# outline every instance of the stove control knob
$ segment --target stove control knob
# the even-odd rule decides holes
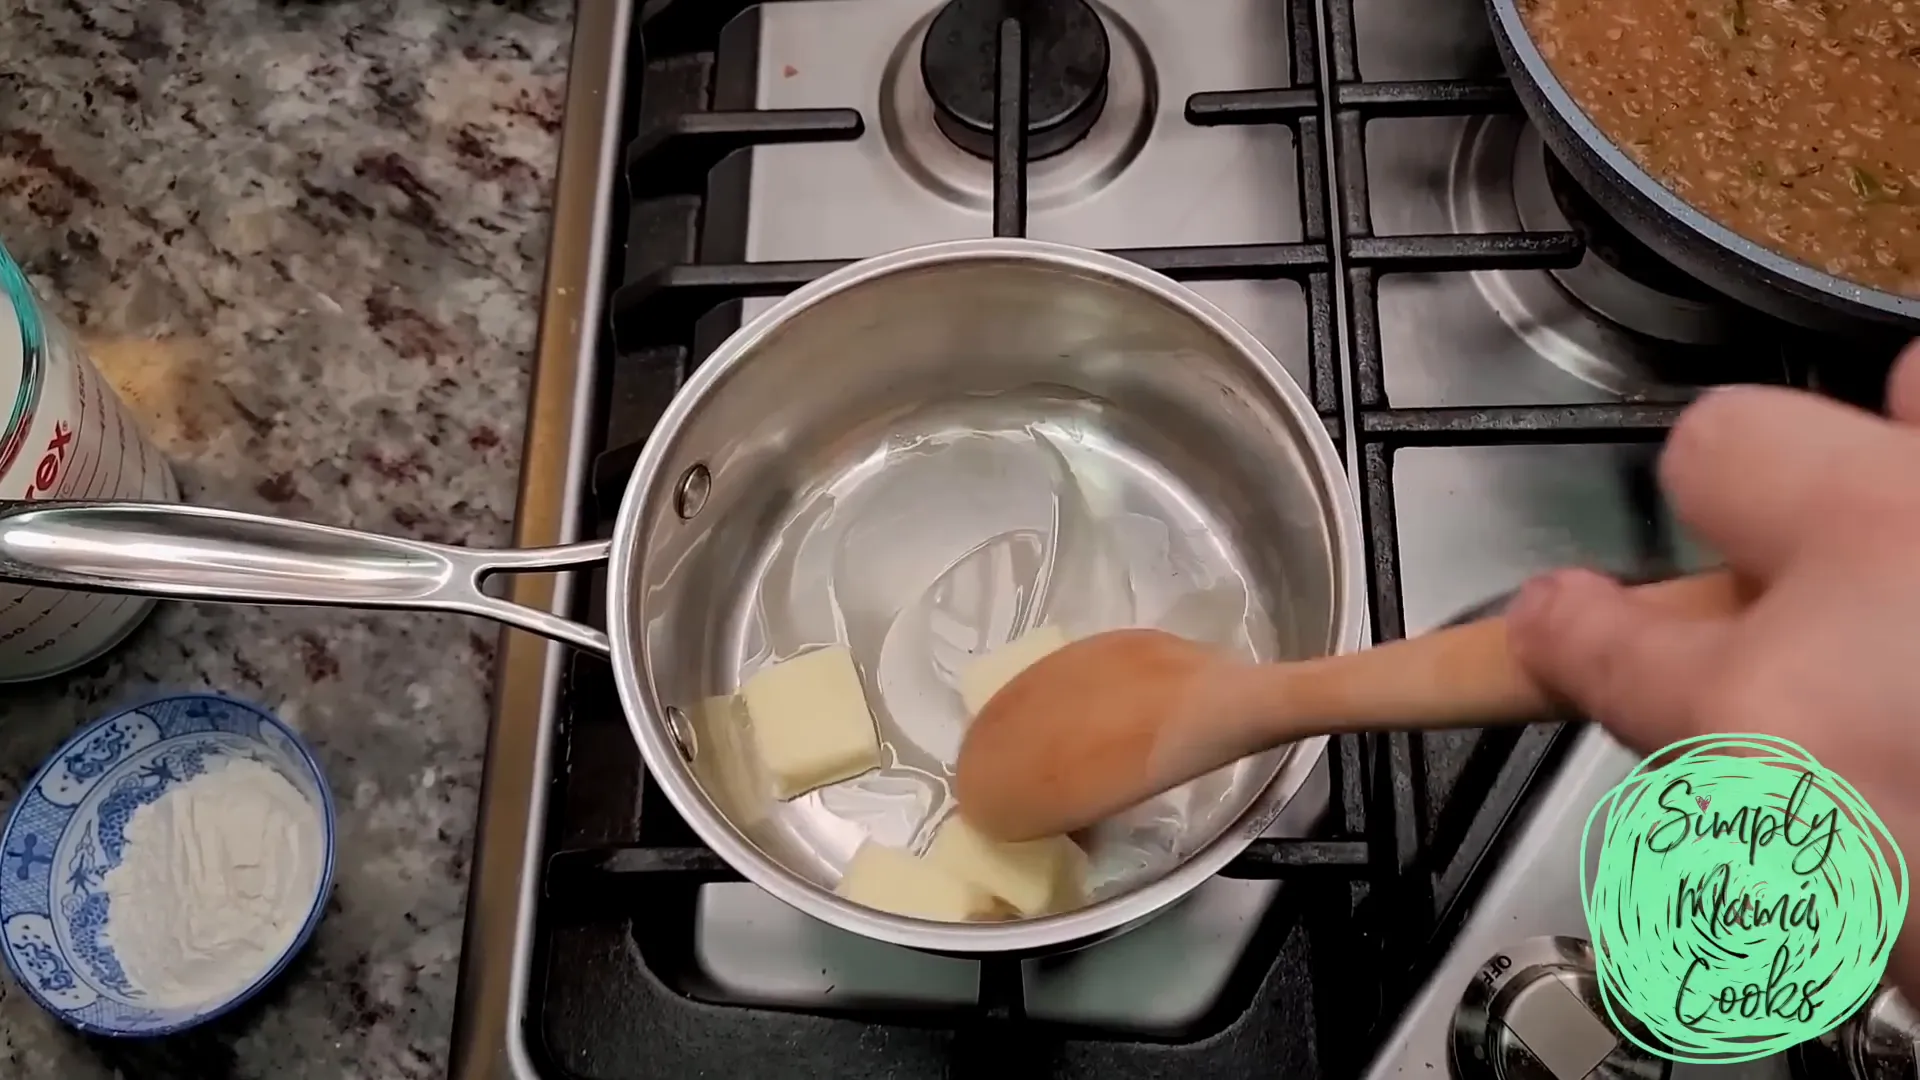
[[[1889,986],[1881,989],[1853,1016],[1823,1041],[1846,1063],[1848,1075],[1855,1080],[1911,1080],[1920,1074],[1920,1016],[1898,991]]]
[[[1651,1055],[1615,1032],[1600,998],[1591,949],[1585,940],[1565,937],[1542,937],[1527,940],[1489,959],[1474,976],[1455,1014],[1450,1053],[1455,1080],[1665,1080],[1672,1063]]]

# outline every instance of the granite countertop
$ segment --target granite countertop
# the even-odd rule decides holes
[[[0,38],[0,238],[26,268],[47,307],[76,331],[176,468],[189,501],[480,546],[508,538],[562,104],[571,6],[562,0],[221,0],[24,0],[10,6]],[[212,688],[271,706],[315,743],[340,804],[339,876],[329,913],[304,957],[254,1005],[196,1032],[144,1044],[83,1039],[56,1023],[0,974],[0,1077],[102,1080],[111,1077],[439,1077],[445,1069],[496,632],[478,621],[415,615],[168,605],[114,655],[72,675],[0,696],[0,809],[77,723],[161,688]]]

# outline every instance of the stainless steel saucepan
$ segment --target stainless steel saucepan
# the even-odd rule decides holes
[[[213,509],[139,504],[20,504],[0,512],[0,580],[203,601],[440,610],[481,616],[609,656],[619,695],[648,770],[699,836],[751,881],[816,918],[875,939],[947,953],[1038,952],[1082,946],[1141,922],[1206,881],[1270,824],[1325,750],[1318,738],[1245,761],[1105,824],[1086,839],[1094,864],[1094,901],[1078,911],[1024,922],[943,925],[883,914],[839,899],[831,889],[861,841],[922,845],[950,808],[949,773],[967,717],[956,688],[972,656],[1046,623],[1076,634],[1123,625],[1157,625],[1271,660],[1353,650],[1363,642],[1362,550],[1352,494],[1322,423],[1274,357],[1243,329],[1190,290],[1118,257],[1034,241],[985,240],[923,246],[859,262],[799,290],[741,329],[694,373],[645,446],[609,540],[540,550],[476,551]],[[710,706],[766,664],[833,642],[851,648],[884,743],[885,768],[783,803],[726,778],[738,734],[718,728]],[[608,633],[486,594],[487,575],[584,567],[608,562]]]

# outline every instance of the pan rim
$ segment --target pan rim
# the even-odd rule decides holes
[[[1499,41],[1523,69],[1522,74],[1545,100],[1556,121],[1567,126],[1585,150],[1636,195],[1681,228],[1707,240],[1723,254],[1749,263],[1776,280],[1774,286],[1801,294],[1804,298],[1842,302],[1853,316],[1880,324],[1920,325],[1920,297],[1908,297],[1841,278],[1781,254],[1730,229],[1668,189],[1615,145],[1562,83],[1538,47],[1518,10],[1518,0],[1488,0]]]
[[[973,261],[1015,261],[1085,273],[1141,290],[1214,331],[1255,368],[1281,402],[1298,435],[1297,448],[1318,486],[1329,540],[1334,598],[1330,652],[1347,653],[1361,647],[1366,625],[1358,503],[1335,448],[1306,394],[1265,346],[1217,307],[1169,278],[1106,252],[1028,239],[998,238],[950,241],[910,247],[854,262],[791,293],[736,332],[698,369],[675,397],[643,449],[616,515],[608,573],[608,625],[616,685],[623,712],[645,762],[673,806],[699,837],[745,878],[809,916],[876,940],[937,953],[1031,955],[1084,945],[1141,924],[1207,881],[1272,824],[1325,752],[1326,738],[1307,739],[1274,753],[1281,755],[1266,785],[1240,816],[1168,873],[1128,893],[1061,915],[1007,923],[945,924],[896,916],[851,903],[761,853],[706,801],[675,747],[650,673],[644,670],[627,602],[640,578],[638,538],[659,495],[666,491],[665,463],[675,435],[702,401],[775,330],[797,314],[865,281],[931,266]]]

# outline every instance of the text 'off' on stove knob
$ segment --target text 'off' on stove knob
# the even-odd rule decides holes
[[[1488,958],[1472,979],[1455,1014],[1450,1052],[1452,1071],[1457,1080],[1665,1080],[1672,1063],[1649,1054],[1616,1032],[1601,1001],[1591,948],[1584,939],[1539,936]]]

